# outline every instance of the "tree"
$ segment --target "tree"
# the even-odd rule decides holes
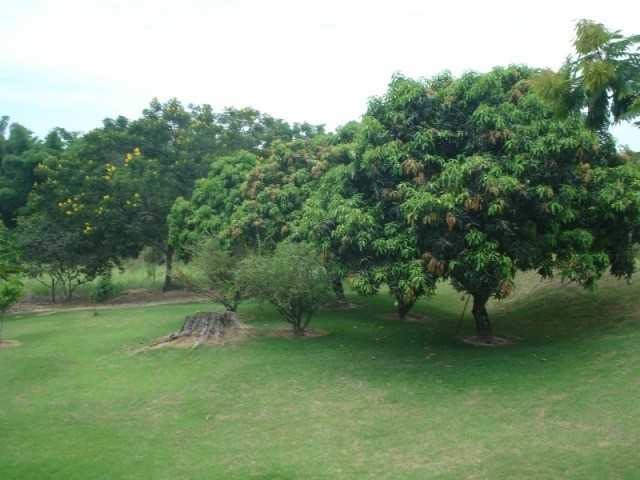
[[[16,253],[10,241],[8,232],[2,223],[0,223],[0,347],[2,342],[2,335],[4,316],[7,310],[22,297],[24,290],[19,278],[23,270]]]
[[[346,231],[345,243],[351,246],[354,268],[368,275],[382,263],[373,255],[381,231],[381,243],[404,237],[406,254],[389,256],[401,263],[422,262],[431,277],[449,279],[457,289],[474,297],[473,313],[479,338],[490,343],[493,335],[486,307],[489,298],[503,298],[512,292],[516,271],[537,270],[546,277],[559,270],[562,276],[592,288],[608,266],[616,276],[631,276],[635,265],[634,247],[640,211],[638,168],[616,153],[614,140],[604,132],[597,134],[585,128],[581,115],[569,116],[565,122],[553,121],[551,113],[530,90],[531,68],[497,68],[488,74],[468,73],[456,80],[448,74],[417,82],[396,74],[386,95],[372,100],[363,121],[363,133],[350,181],[351,199],[345,204],[347,214],[328,224],[332,239]],[[332,210],[340,213],[339,201]],[[386,252],[378,247],[383,261]]]
[[[315,183],[329,167],[329,163],[319,155],[325,147],[315,141],[305,140],[298,140],[291,142],[275,141],[270,148],[270,156],[260,160],[246,175],[242,187],[243,200],[234,210],[230,218],[226,234],[237,242],[251,246],[255,246],[266,241],[276,244],[289,237],[291,230]]]
[[[7,281],[0,279],[0,347],[2,344],[2,334],[5,314],[7,310],[23,296],[23,286],[17,279],[12,279]]]
[[[121,236],[131,242],[132,249],[139,250],[145,245],[151,246],[162,252],[165,256],[167,269],[163,291],[172,289],[173,248],[168,244],[168,230],[167,217],[175,200],[179,188],[178,181],[172,173],[171,169],[158,160],[146,157],[136,148],[133,153],[127,154],[123,165],[109,167],[109,193],[101,199],[104,204],[103,211],[108,210],[112,212],[111,218],[113,223],[122,227]]]
[[[176,242],[174,238],[183,235],[176,227],[183,219],[183,214],[188,207],[185,203],[191,196],[196,180],[204,177],[212,164],[222,157],[235,156],[242,150],[257,156],[263,155],[273,142],[279,139],[289,140],[293,138],[318,135],[323,129],[305,124],[291,127],[285,122],[260,113],[256,109],[247,108],[238,110],[229,108],[217,115],[207,106],[183,108],[178,99],[172,99],[163,104],[154,98],[139,120],[132,122],[130,132],[143,140],[138,149],[147,158],[157,163],[157,170],[165,181],[162,187],[163,202],[156,201],[156,196],[148,197],[147,202],[139,202],[142,206],[154,200],[156,204],[155,210],[163,215],[154,215],[153,232],[149,228],[146,242],[164,250],[167,261],[167,273],[164,290],[171,288],[171,265]],[[174,201],[179,198],[176,213],[170,220],[174,234],[167,223],[167,217]],[[252,162],[250,154],[246,152],[240,160],[244,164]],[[133,184],[137,178],[131,177],[129,183]],[[142,186],[137,189],[142,197]],[[224,175],[230,172],[220,172]]]
[[[385,283],[395,301],[399,318],[404,319],[419,298],[431,296],[435,289],[436,277],[428,274],[425,260],[421,258],[416,236],[402,227],[405,221],[400,211],[392,206],[400,199],[400,192],[394,185],[412,179],[418,164],[412,163],[398,165],[395,159],[399,152],[398,145],[392,142],[381,150],[372,149],[367,146],[375,126],[366,117],[361,125],[349,125],[348,130],[337,133],[344,143],[336,147],[345,152],[346,157],[353,160],[332,169],[324,175],[313,192],[303,213],[299,229],[304,235],[322,248],[324,252],[336,261],[342,274],[347,276],[350,285],[361,295],[376,295]],[[363,168],[364,162],[377,162],[370,168]],[[382,154],[388,155],[390,159],[386,163],[382,161]]]
[[[8,226],[13,228],[16,224],[16,218],[27,202],[28,196],[34,185],[36,166],[50,157],[56,157],[60,155],[66,146],[67,142],[71,142],[74,137],[63,129],[55,129],[51,131],[44,143],[37,140],[28,129],[14,122],[9,128],[10,133],[8,139],[4,140],[2,131],[0,129],[0,219]],[[8,117],[3,117],[8,125]]]
[[[241,150],[234,155],[216,158],[211,164],[210,170],[206,178],[197,180],[192,194],[190,198],[179,197],[174,203],[168,218],[170,243],[178,249],[178,253],[184,256],[189,248],[204,241],[209,237],[214,237],[218,243],[229,246],[226,229],[234,211],[243,201],[243,184],[249,171],[257,165],[260,160],[255,155]]]
[[[23,271],[22,265],[12,240],[12,235],[4,225],[0,222],[0,280],[9,281],[14,277],[20,275]]]
[[[143,248],[139,256],[139,257],[146,266],[147,277],[151,280],[152,284],[155,284],[156,278],[157,267],[165,262],[164,255],[161,251],[156,248],[147,246]]]
[[[303,336],[314,313],[333,296],[330,284],[330,277],[316,249],[309,244],[285,241],[277,245],[273,253],[260,255],[255,254],[242,261],[238,274],[239,282],[247,287],[248,291],[256,295],[263,301],[271,303],[276,309],[284,321],[292,325],[296,335]]]
[[[330,134],[309,139],[298,139],[291,142],[275,141],[263,151],[270,153],[266,157],[258,156],[242,151],[233,156],[216,158],[207,178],[198,181],[190,199],[178,198],[169,217],[171,243],[179,250],[213,235],[224,248],[253,248],[275,244],[292,235],[297,235],[296,227],[302,211],[318,181],[331,166],[348,160],[341,149],[332,144],[333,138]],[[335,278],[336,293],[344,295],[339,277]]]
[[[56,299],[57,289],[61,288],[66,299],[70,299],[78,285],[85,283],[109,270],[118,263],[120,256],[131,251],[130,244],[122,235],[123,228],[118,222],[121,216],[118,210],[107,204],[110,197],[110,182],[114,167],[83,159],[74,146],[60,156],[49,156],[34,169],[36,181],[19,219],[20,231],[18,243],[27,267],[27,273],[32,275],[51,290],[52,300]]]
[[[610,31],[604,25],[590,20],[582,19],[576,25],[576,36],[573,43],[577,56],[569,56],[562,68],[557,72],[543,70],[533,83],[535,92],[548,103],[553,105],[557,118],[567,118],[570,113],[578,111],[583,108],[587,109],[586,122],[589,128],[596,130],[606,129],[612,122],[629,121],[640,115],[640,35],[623,36],[620,31]]]
[[[239,283],[236,274],[243,256],[240,250],[233,251],[222,247],[215,238],[210,238],[195,246],[186,246],[190,257],[189,263],[176,271],[176,278],[180,281],[190,290],[205,295],[213,301],[222,304],[228,312],[236,312],[238,305],[250,297],[245,287]]]
[[[62,290],[65,300],[71,300],[77,287],[111,271],[114,265],[112,252],[99,243],[95,243],[90,231],[70,219],[54,219],[42,213],[20,218],[18,246],[25,264],[25,272],[50,290],[52,302],[55,302],[58,289]]]

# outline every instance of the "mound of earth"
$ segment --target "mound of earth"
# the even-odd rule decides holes
[[[0,343],[0,348],[6,348],[15,347],[20,345],[20,342],[16,340],[2,340]]]
[[[400,318],[399,314],[383,314],[381,317],[388,320],[393,320],[413,322],[424,322],[430,319],[425,315],[417,313],[409,313],[404,318]]]
[[[340,301],[336,301],[327,304],[321,307],[321,310],[336,310],[349,309],[358,308],[363,306],[363,304],[359,302]]]
[[[463,342],[471,344],[475,346],[490,347],[497,347],[511,345],[517,343],[520,339],[516,337],[505,335],[494,335],[491,342],[489,344],[486,340],[478,338],[477,336],[469,335],[469,336],[460,337]]]

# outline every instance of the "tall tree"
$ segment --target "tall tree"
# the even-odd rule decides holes
[[[492,333],[486,306],[489,298],[503,298],[511,292],[516,271],[535,270],[548,276],[559,270],[562,276],[592,288],[608,266],[616,276],[631,276],[635,265],[634,243],[640,215],[640,196],[637,167],[616,154],[614,141],[604,131],[597,135],[585,127],[581,115],[569,116],[565,122],[552,121],[551,113],[530,91],[530,77],[534,72],[525,67],[496,68],[488,74],[467,73],[457,80],[446,74],[421,82],[395,76],[386,95],[372,100],[363,121],[361,145],[351,176],[352,201],[360,202],[361,219],[348,215],[331,226],[330,236],[342,231],[353,232],[347,238],[365,274],[378,266],[373,245],[405,237],[407,257],[391,256],[405,263],[423,261],[430,276],[450,279],[456,288],[474,297],[473,313],[479,338],[491,343]],[[363,232],[382,232],[382,237],[363,237]],[[349,228],[353,219],[368,228]]]
[[[17,254],[11,242],[9,233],[4,225],[0,221],[0,345],[2,341],[2,335],[4,316],[8,309],[21,298],[24,290],[20,280],[20,276],[23,270]]]
[[[13,228],[16,224],[16,218],[21,208],[26,204],[28,195],[33,186],[35,178],[34,171],[36,166],[50,156],[59,154],[61,150],[50,148],[49,143],[44,145],[35,138],[30,130],[17,123],[9,124],[9,117],[3,117],[4,125],[0,130],[0,219],[8,226]],[[9,135],[7,139],[3,137],[8,125]]]
[[[553,105],[557,117],[566,118],[570,113],[578,111],[583,108],[587,109],[586,121],[589,128],[597,130],[606,129],[611,122],[629,121],[640,115],[640,35],[623,36],[619,30],[611,31],[602,24],[589,20],[583,19],[576,23],[576,36],[574,40],[575,55],[569,56],[561,69],[556,72],[549,70],[542,71],[533,83],[535,92],[547,102]]]

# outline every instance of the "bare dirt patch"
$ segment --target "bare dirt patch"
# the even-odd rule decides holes
[[[145,290],[147,289],[138,289],[136,290],[129,290],[121,292],[117,297],[96,305],[86,299],[80,298],[67,302],[52,303],[47,297],[30,297],[14,305],[10,312],[15,313],[40,313],[53,312],[63,310],[76,310],[96,308],[98,310],[104,309],[125,308],[139,306],[147,306],[177,303],[200,302],[208,300],[201,295],[191,292],[183,290],[173,290],[168,292]]]
[[[334,310],[340,310],[358,308],[363,306],[363,303],[357,302],[339,301],[341,302],[333,302],[325,305],[319,309],[331,311]]]
[[[399,314],[384,314],[380,317],[389,320],[403,321],[414,322],[426,322],[431,319],[427,316],[422,314],[416,313],[410,313],[405,316],[405,318],[400,318]]]
[[[475,346],[488,347],[498,347],[510,345],[518,343],[520,340],[520,338],[512,336],[506,335],[494,335],[492,339],[491,343],[487,343],[487,341],[471,335],[469,336],[460,337],[463,342],[468,343]]]
[[[0,348],[4,348],[17,347],[17,346],[21,345],[19,341],[15,340],[2,340],[0,344]]]

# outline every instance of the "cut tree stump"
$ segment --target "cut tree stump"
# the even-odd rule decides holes
[[[222,336],[228,335],[231,331],[248,328],[237,319],[235,312],[225,311],[223,312],[198,312],[192,316],[187,316],[181,330],[157,341],[153,344],[148,346],[145,350],[162,344],[169,343],[188,338],[194,338],[194,344],[192,348],[196,347],[206,340],[217,340]]]

